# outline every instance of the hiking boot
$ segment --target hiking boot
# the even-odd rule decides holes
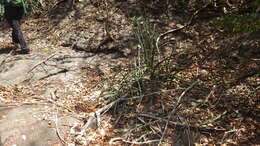
[[[16,52],[19,54],[29,54],[30,53],[30,49],[23,49],[19,51]]]
[[[16,50],[20,49],[20,45],[17,43],[12,43],[14,47],[14,50]]]

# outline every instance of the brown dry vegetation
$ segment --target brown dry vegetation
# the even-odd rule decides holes
[[[128,100],[119,101],[107,112],[101,116],[100,127],[87,133],[85,139],[73,140],[79,142],[86,140],[91,145],[107,145],[112,143],[116,145],[156,145],[160,144],[165,145],[259,145],[259,135],[260,59],[260,50],[259,31],[242,33],[228,33],[209,24],[212,19],[223,14],[220,7],[215,7],[211,4],[200,11],[188,26],[181,30],[171,33],[160,40],[160,44],[166,44],[155,57],[153,76],[141,66],[134,66],[140,46],[134,32],[134,26],[130,19],[135,16],[146,17],[148,21],[143,22],[155,27],[156,36],[168,30],[183,26],[195,12],[204,6],[206,2],[199,3],[179,4],[168,0],[158,1],[108,1],[104,0],[91,3],[75,3],[74,9],[63,7],[62,3],[34,19],[29,19],[24,26],[32,43],[40,40],[57,45],[61,45],[75,49],[99,53],[124,52],[124,48],[129,48],[132,53],[124,55],[126,59],[110,68],[106,74],[102,74],[95,68],[86,66],[85,81],[85,89],[78,93],[74,93],[78,98],[63,103],[63,110],[75,114],[95,112],[102,107],[119,98],[127,96]],[[9,88],[0,88],[4,98],[12,97],[12,100],[20,101],[25,96],[34,98],[35,92],[43,92],[41,82],[31,83],[35,90],[21,86]],[[82,31],[88,38],[88,50],[80,45],[73,42],[64,45],[64,40],[69,40],[74,33],[79,36]],[[82,101],[80,97],[102,88],[102,99],[95,101]],[[248,7],[243,7],[234,2],[232,12],[248,11]]]

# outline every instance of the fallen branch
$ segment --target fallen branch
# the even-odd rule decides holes
[[[63,69],[54,73],[51,73],[38,79],[38,80],[42,80],[56,75],[63,73],[66,73],[70,70],[66,69]]]
[[[106,105],[98,110],[89,114],[90,117],[86,124],[84,126],[86,129],[95,127],[98,128],[99,123],[100,115],[104,114],[117,103],[124,100],[129,99],[125,97],[127,97],[127,95],[125,95],[120,98],[114,101],[107,105]]]
[[[227,131],[225,132],[223,136],[221,141],[222,141],[223,144],[225,137],[226,139],[227,134],[232,133],[238,132],[240,130],[236,129],[231,129],[233,130]]]
[[[64,140],[61,136],[60,131],[59,133],[58,122],[58,110],[55,116],[55,127],[56,133],[61,142],[65,145],[69,145],[69,143]]]
[[[56,55],[56,53],[53,54],[49,56],[45,59],[42,61],[41,61],[32,67],[27,73],[29,73],[35,69],[35,68],[44,63]]]
[[[171,33],[179,31],[185,28],[191,24],[194,18],[200,11],[208,6],[211,2],[208,3],[201,8],[194,12],[189,20],[186,24],[179,28],[173,29],[165,32],[159,35],[156,40],[156,46],[158,53],[160,53],[159,44],[160,39],[165,36]]]
[[[94,126],[98,126],[99,125],[98,121],[99,123],[100,115],[103,115],[104,114],[116,104],[122,101],[136,99],[143,98],[145,96],[149,96],[147,95],[137,96],[136,96],[129,98],[128,99],[128,95],[124,95],[122,96],[116,100],[107,105],[105,105],[105,106],[101,108],[96,111],[89,114],[90,118],[89,119],[85,125],[84,127],[88,129],[89,128]],[[150,95],[152,95],[158,93],[160,92],[155,92],[148,95]]]
[[[240,76],[234,79],[232,79],[226,83],[231,84],[247,79],[245,78],[248,78],[260,73],[260,68],[256,68],[254,69],[255,68],[251,69],[252,70],[248,71]]]
[[[155,115],[145,114],[142,113],[138,115],[141,116],[150,118],[163,121],[168,122],[170,122],[168,123],[178,127],[188,127],[192,129],[193,130],[198,130],[204,132],[224,132],[227,130],[223,129],[218,129],[203,127],[199,126],[189,125],[178,122],[174,122],[170,120],[164,118],[153,116]]]
[[[175,107],[170,113],[168,116],[168,121],[166,123],[162,136],[158,145],[159,146],[163,140],[167,129],[168,127],[168,125],[172,115],[174,114],[181,103],[182,97],[190,90],[197,84],[199,83],[199,80],[198,80],[194,82],[187,88],[186,88],[178,98],[178,99],[177,103]]]
[[[149,126],[161,120],[155,120],[148,123],[146,123],[143,125],[137,126],[133,128],[128,130],[124,135],[130,133],[135,130],[140,129],[144,127]]]
[[[190,90],[197,84],[201,81],[199,80],[197,80],[191,84],[188,88],[186,88],[178,98],[177,104],[176,105],[174,109],[173,110],[172,112],[171,110],[171,114],[173,114],[177,108],[179,106],[184,95]]]
[[[0,66],[1,67],[6,61],[11,55],[12,57],[12,55],[15,51],[16,50],[11,50],[9,54],[7,54],[7,56],[1,61]]]
[[[70,112],[74,112],[72,110],[63,105],[58,103],[59,102],[56,102],[49,98],[45,99],[41,99],[44,100],[45,100],[50,103],[53,104],[58,107],[68,110]]]
[[[0,104],[0,108],[4,108],[15,107],[19,105],[17,104]]]
[[[152,140],[141,142],[136,142],[128,141],[124,139],[119,137],[120,138],[114,138],[110,140],[109,144],[113,144],[113,142],[118,141],[122,141],[126,143],[137,145],[147,144],[157,142],[160,140]]]
[[[207,125],[217,121],[218,120],[222,118],[222,116],[226,114],[227,112],[228,111],[224,111],[223,113],[212,119],[200,124],[200,126],[205,125]]]
[[[0,108],[1,108],[4,107],[2,108],[11,107],[17,107],[27,105],[48,105],[48,103],[36,102],[23,102],[21,103],[15,102],[11,104],[8,103],[0,104]]]
[[[148,94],[139,96],[129,97],[127,96],[129,95],[124,95],[119,98],[116,100],[112,102],[107,105],[106,105],[98,110],[89,114],[89,118],[87,122],[84,127],[87,128],[92,127],[94,125],[99,125],[98,120],[96,119],[100,119],[100,115],[103,115],[104,114],[116,104],[122,101],[137,99],[143,98],[143,97],[161,93],[170,92],[176,89],[168,89],[170,90],[166,90],[155,92]]]

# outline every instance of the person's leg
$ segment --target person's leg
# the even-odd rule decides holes
[[[5,6],[5,17],[7,20],[12,29],[12,39],[13,43],[17,43],[20,44],[22,51],[21,53],[28,53],[29,51],[29,49],[27,45],[23,36],[23,34],[21,30],[20,20],[21,20],[23,15],[23,11],[22,7],[16,7],[12,6],[8,5],[10,6]]]
[[[9,25],[11,26],[12,30],[12,42],[15,44],[19,44],[19,43],[18,34],[17,36],[14,28],[15,27],[13,21],[14,20],[7,20]]]
[[[21,47],[22,50],[29,50],[28,46],[27,45],[23,36],[23,32],[22,34],[20,23],[19,20],[12,20],[12,26],[11,24],[13,31],[12,29],[13,42],[15,43],[19,43]]]
[[[15,43],[17,43],[18,45],[19,41],[18,38],[15,34],[15,32],[13,28],[14,28],[14,26],[12,21],[13,20],[9,18],[8,20],[7,18],[7,21],[10,26],[12,30],[12,35],[11,33],[12,38],[12,42]]]

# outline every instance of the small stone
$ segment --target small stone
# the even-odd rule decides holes
[[[26,135],[22,135],[22,139],[25,140],[27,139]]]
[[[204,77],[208,76],[209,72],[207,70],[203,69],[199,71],[199,75],[202,77]]]

